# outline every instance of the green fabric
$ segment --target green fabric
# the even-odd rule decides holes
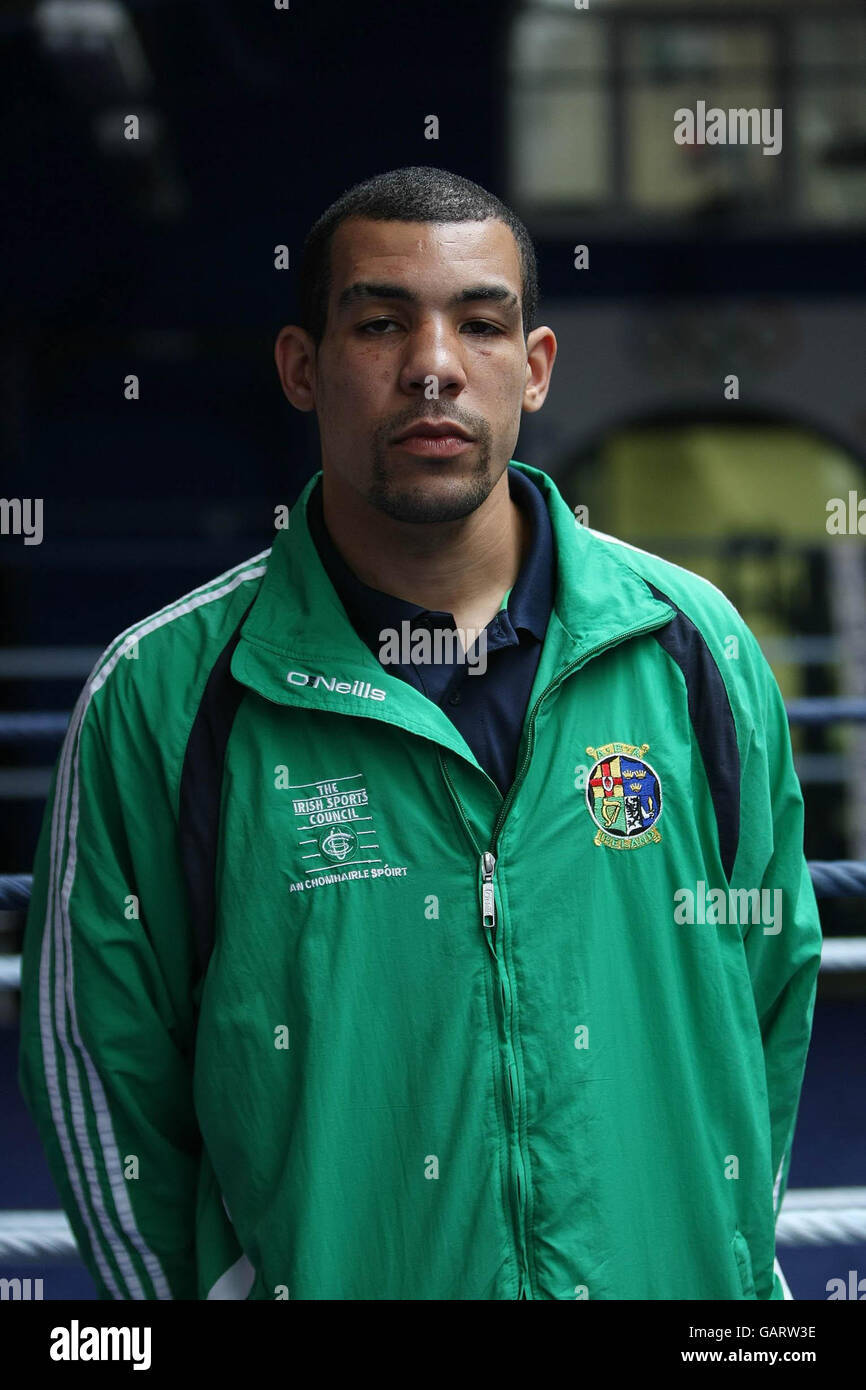
[[[527,714],[517,780],[505,801],[445,712],[379,664],[348,622],[305,525],[311,478],[272,548],[119,635],[99,660],[78,701],[57,766],[37,854],[23,953],[20,1082],[83,1255],[104,1298],[403,1299],[778,1299],[773,1223],[784,1191],[811,1024],[821,941],[816,904],[802,850],[802,807],[781,696],[756,641],[721,592],[688,572],[580,527],[548,475],[515,462],[545,493],[558,557],[556,595]],[[217,930],[196,1033],[196,958],[176,829],[184,752],[208,676],[253,597],[230,667],[245,689],[228,744],[216,880]],[[730,773],[739,803],[739,846],[728,885],[722,864],[716,805],[697,741],[681,667],[654,638],[676,614],[648,585],[667,595],[703,636],[725,684],[738,744]],[[664,790],[656,838],[620,851],[598,842],[585,785],[594,750],[615,741],[642,747]],[[783,928],[772,935],[759,923],[677,925],[674,894],[687,887],[779,890]],[[728,635],[739,636],[738,658],[725,657]],[[482,854],[496,857],[488,888]]]

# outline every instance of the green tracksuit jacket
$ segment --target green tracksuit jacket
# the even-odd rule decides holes
[[[353,629],[320,562],[305,521],[311,478],[272,547],[120,634],[94,667],[74,711],[55,772],[38,850],[24,946],[20,1082],[83,1255],[103,1298],[395,1299],[782,1299],[773,1232],[786,1181],[811,1025],[822,938],[803,850],[803,810],[782,696],[755,640],[730,602],[704,579],[580,525],[546,473],[515,462],[545,491],[558,556],[555,600],[526,717],[515,783],[504,799],[442,709],[380,664]]]

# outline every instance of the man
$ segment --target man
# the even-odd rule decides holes
[[[298,323],[279,332],[275,358],[287,399],[318,417],[322,460],[270,548],[124,632],[105,650],[78,701],[59,761],[38,852],[24,954],[21,1081],[84,1257],[103,1297],[299,1299],[776,1299],[785,1296],[774,1247],[811,1026],[821,935],[802,845],[802,807],[781,695],[754,638],[723,594],[694,574],[578,525],[550,477],[512,459],[522,413],[543,406],[557,347],[551,329],[533,326],[537,294],[533,246],[519,220],[483,188],[442,170],[395,170],[351,189],[319,219],[306,241]]]

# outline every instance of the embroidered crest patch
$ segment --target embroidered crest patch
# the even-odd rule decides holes
[[[614,742],[598,747],[587,746],[586,751],[595,761],[586,784],[587,807],[597,828],[594,843],[616,849],[633,849],[662,839],[656,827],[662,811],[662,795],[660,779],[655,771],[644,759],[649,744],[638,747],[620,742]]]

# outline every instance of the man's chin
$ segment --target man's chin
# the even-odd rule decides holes
[[[490,491],[486,478],[445,479],[432,476],[427,487],[423,485],[407,488],[401,481],[397,481],[383,493],[374,490],[368,497],[369,503],[393,519],[407,523],[424,524],[449,522],[459,520],[472,513],[485,501]]]

